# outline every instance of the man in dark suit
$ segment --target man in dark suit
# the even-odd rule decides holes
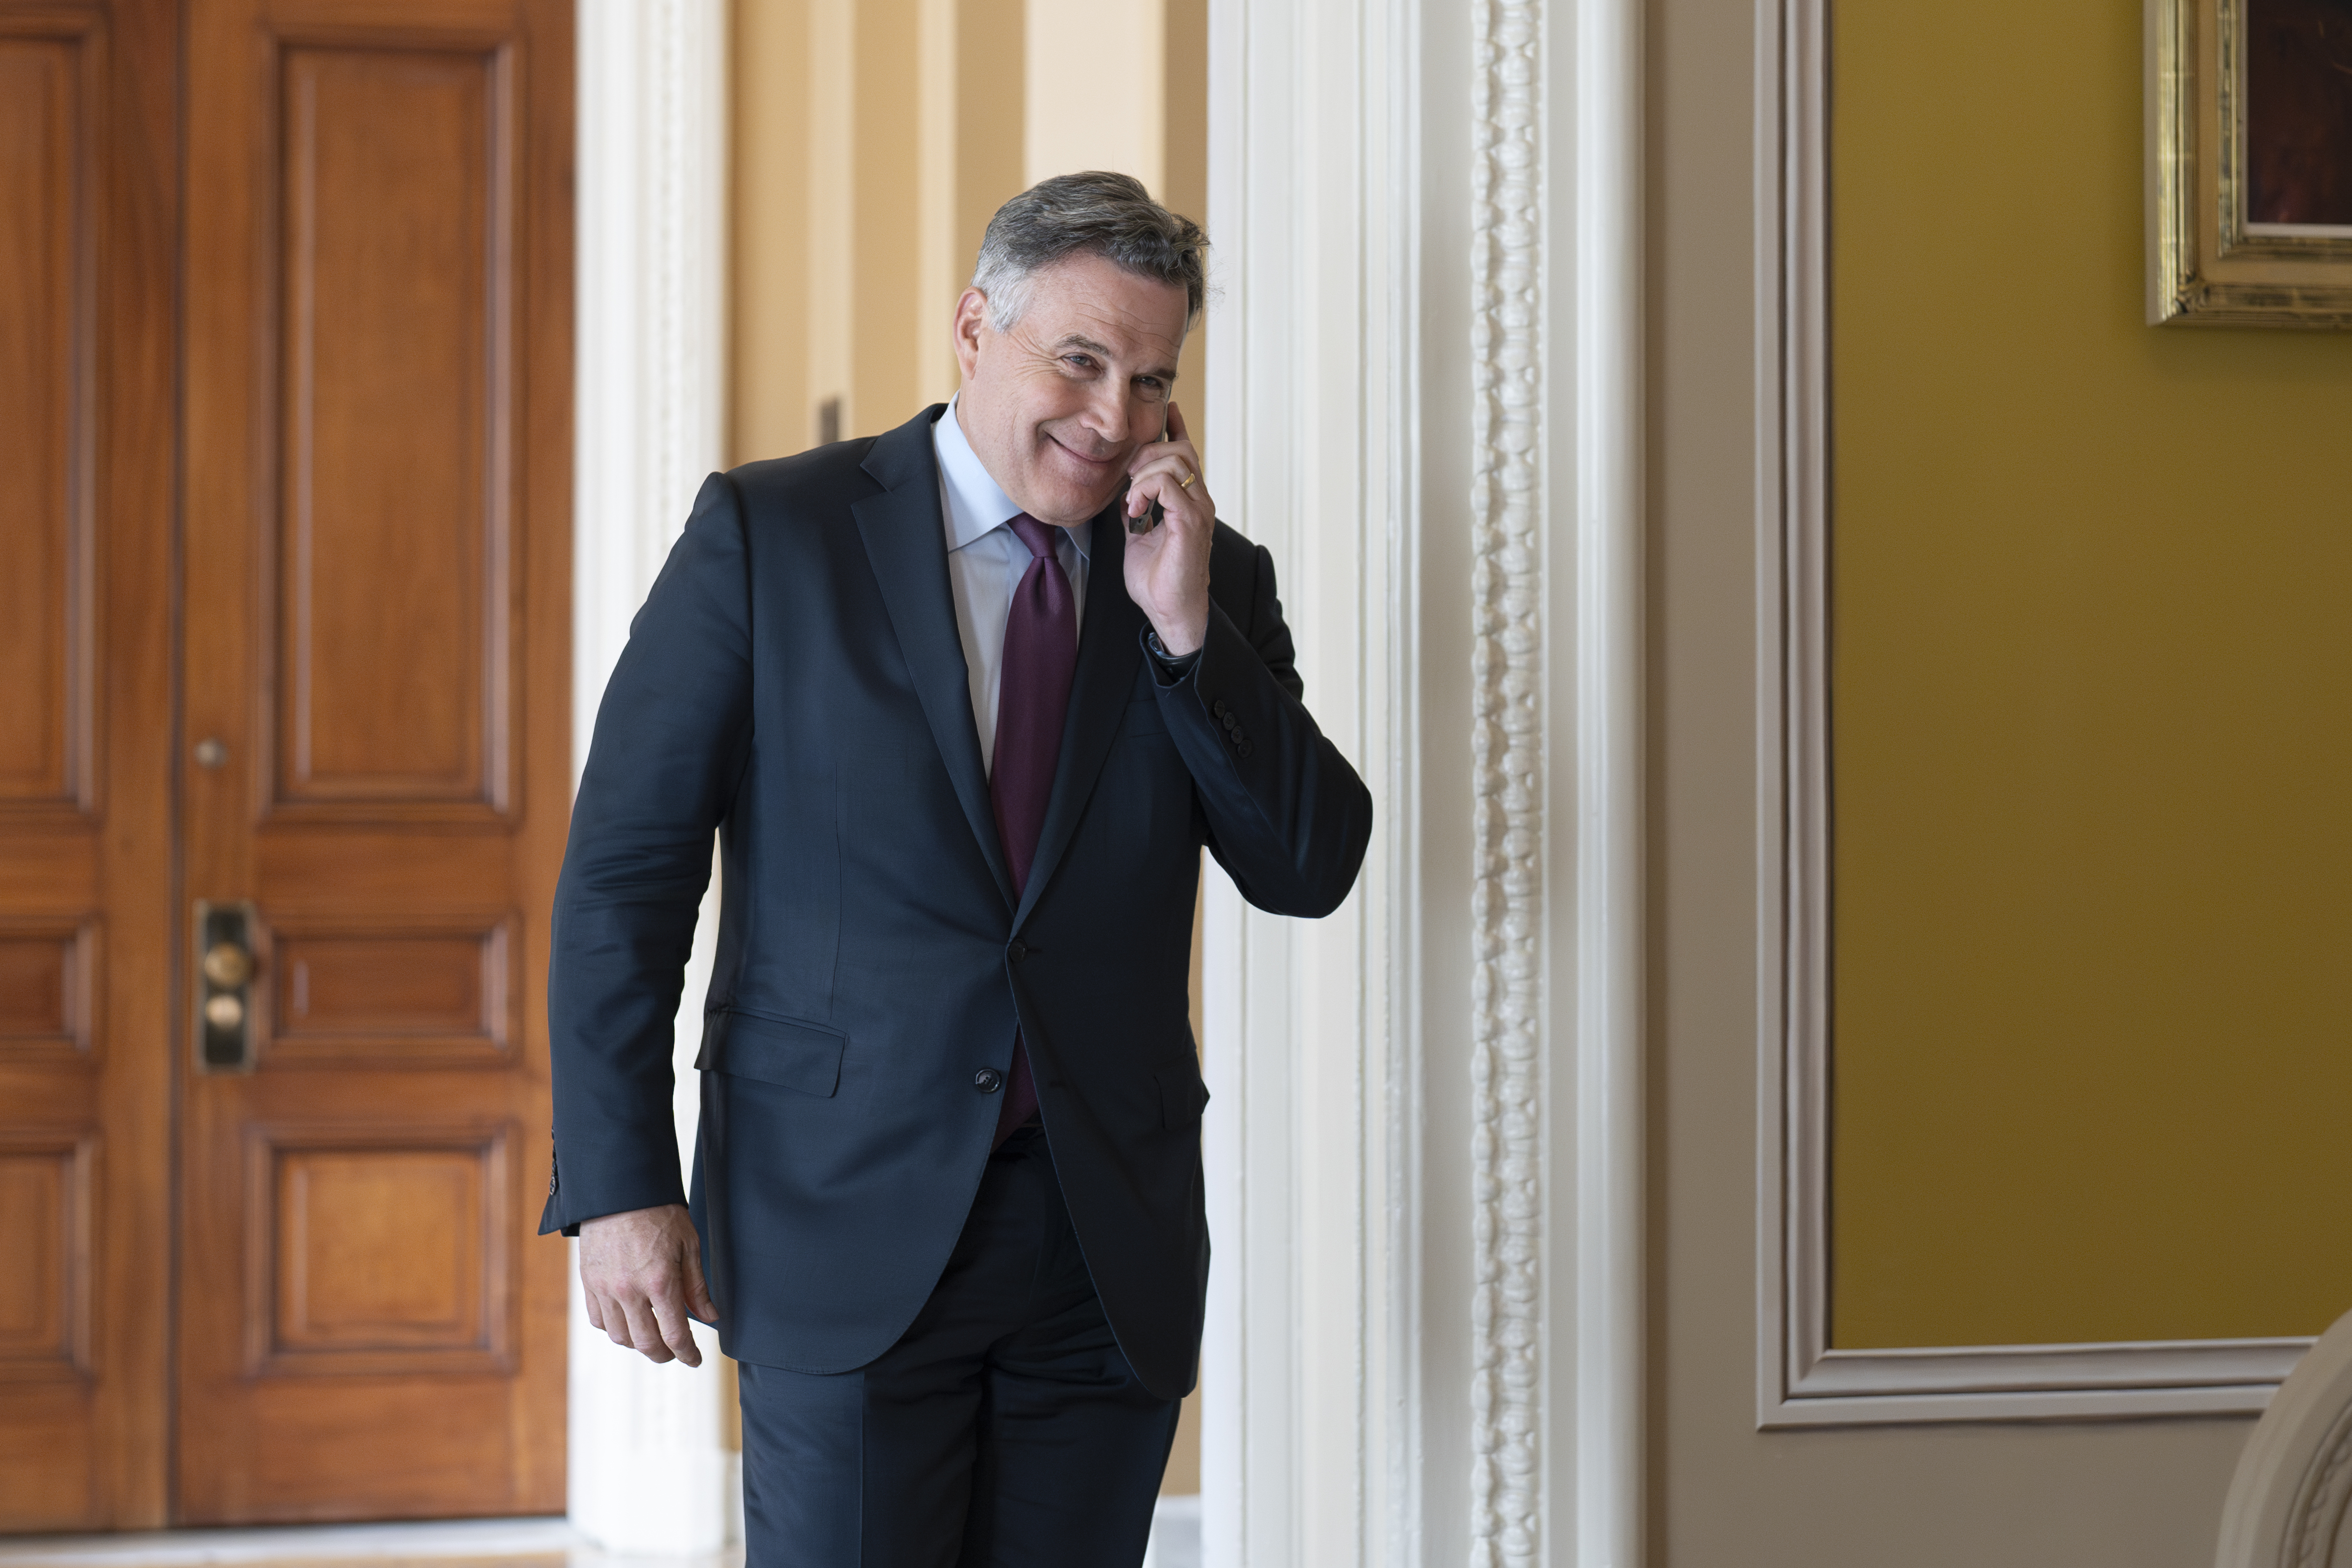
[[[1202,309],[1203,237],[1122,175],[1047,180],[998,212],[953,323],[961,391],[893,431],[711,477],[634,628],[601,707],[556,903],[551,994],[558,1163],[543,1227],[578,1234],[591,1320],[656,1361],[699,1362],[685,1318],[714,1321],[740,1368],[751,1568],[1104,1568],[1139,1562],[1181,1398],[1194,1384],[1208,1263],[1199,1134],[1205,1095],[1188,1020],[1188,956],[1202,844],[1262,909],[1320,917],[1346,897],[1370,838],[1370,795],[1306,710],[1267,552],[1218,521],[1171,394],[1181,342]],[[689,1211],[670,1121],[669,1036],[715,830],[722,859],[720,930],[700,1058],[702,1110]]]

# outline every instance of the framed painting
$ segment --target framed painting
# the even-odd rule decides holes
[[[2148,320],[2155,324],[2352,328],[2352,0],[2147,0]]]

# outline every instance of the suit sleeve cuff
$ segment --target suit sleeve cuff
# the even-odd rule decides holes
[[[1147,626],[1140,635],[1144,649],[1150,658],[1158,684],[1164,688],[1178,686],[1198,667],[1201,655],[1200,648],[1182,656],[1172,655],[1166,650],[1153,629]]]

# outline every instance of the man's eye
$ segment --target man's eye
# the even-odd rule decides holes
[[[1078,370],[1089,371],[1094,368],[1094,363],[1089,356],[1082,354],[1065,355],[1065,363]]]

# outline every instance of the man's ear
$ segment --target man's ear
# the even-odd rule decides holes
[[[959,300],[952,321],[953,347],[962,378],[968,382],[975,375],[981,347],[981,336],[986,330],[987,298],[978,288],[967,288]]]

